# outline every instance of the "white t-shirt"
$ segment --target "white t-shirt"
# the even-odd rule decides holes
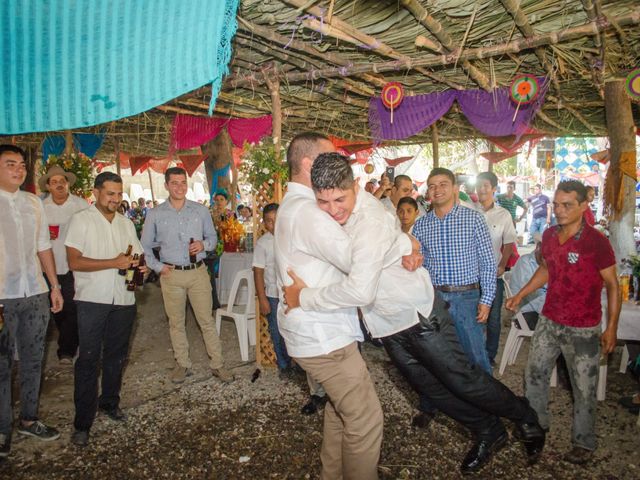
[[[70,194],[66,201],[61,205],[56,204],[53,200],[50,194],[43,202],[47,220],[49,226],[54,225],[59,225],[59,230],[58,237],[51,241],[56,267],[56,271],[58,275],[65,275],[69,270],[64,242],[66,237],[71,217],[76,213],[89,207],[89,203],[85,200],[79,197]]]
[[[121,253],[126,252],[128,245],[133,245],[132,253],[142,253],[143,249],[137,237],[133,222],[117,212],[110,223],[96,207],[92,206],[73,215],[68,229],[65,245],[76,249],[81,252],[84,257],[95,259],[111,259],[117,257]],[[74,271],[75,289],[74,300],[105,304],[126,305],[133,305],[135,301],[134,292],[126,290],[125,278],[118,274],[118,269],[114,268],[92,272],[82,272]]]
[[[482,205],[478,204],[477,210],[484,214],[488,225],[494,254],[497,266],[499,264],[502,256],[502,245],[517,242],[517,235],[513,223],[512,217],[508,211],[494,203],[492,208],[487,211],[483,209]]]
[[[254,248],[253,261],[252,266],[255,267],[264,269],[264,279],[266,296],[273,298],[278,298],[278,292],[275,268],[274,237],[270,232],[267,232],[259,238]]]

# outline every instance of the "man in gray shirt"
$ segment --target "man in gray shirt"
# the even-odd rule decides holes
[[[207,269],[203,262],[207,251],[213,250],[218,242],[211,217],[207,208],[200,204],[186,199],[186,195],[188,188],[186,170],[174,166],[165,172],[165,186],[169,193],[169,198],[162,204],[148,211],[141,238],[148,266],[160,275],[165,310],[169,319],[170,336],[177,364],[170,377],[173,383],[182,383],[190,373],[192,365],[189,355],[189,348],[185,325],[186,298],[188,297],[201,330],[207,351],[211,359],[210,364],[213,375],[227,383],[234,378],[224,367],[220,343],[212,314],[212,291]],[[152,250],[156,247],[160,247],[160,262],[155,257]]]

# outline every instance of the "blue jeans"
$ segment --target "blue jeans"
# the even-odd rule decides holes
[[[270,307],[270,312],[267,316],[270,334],[276,356],[277,365],[280,370],[286,369],[290,366],[291,360],[287,352],[285,344],[278,328],[277,319],[277,311],[279,300],[279,298],[267,297]]]
[[[477,289],[460,292],[439,292],[443,299],[450,304],[449,312],[454,321],[455,327],[460,343],[470,362],[478,366],[491,375],[492,371],[489,361],[485,344],[486,324],[479,323],[476,318],[477,316],[477,310],[480,298],[480,291]]]
[[[533,218],[529,230],[530,237],[529,240],[529,244],[533,244],[534,242],[533,238],[534,234],[538,234],[542,235],[545,229],[546,225],[546,217],[539,217],[537,218]]]
[[[486,349],[490,362],[494,361],[497,355],[499,345],[501,326],[501,312],[503,300],[504,288],[504,281],[498,277],[496,285],[496,294],[490,312],[487,323],[486,340]]]

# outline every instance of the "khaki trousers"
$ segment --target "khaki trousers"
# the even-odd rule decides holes
[[[381,406],[365,363],[355,343],[325,355],[308,358],[295,358],[296,362],[316,381],[323,386],[329,398],[325,407],[323,440],[321,451],[322,472],[321,480],[374,480],[378,478],[377,469],[380,453],[383,429],[383,416]]]
[[[186,305],[186,299],[188,298],[194,312],[195,317],[202,333],[207,352],[210,358],[210,368],[215,369],[221,368],[223,364],[221,345],[216,331],[214,319],[212,313],[212,290],[206,266],[202,265],[194,270],[172,270],[169,275],[161,277],[161,286],[166,314],[169,320],[169,328],[171,341],[177,363],[184,368],[191,368],[192,364],[189,355],[189,346],[185,327]]]

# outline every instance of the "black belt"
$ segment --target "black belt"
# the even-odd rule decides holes
[[[435,286],[434,288],[439,291],[446,292],[460,292],[478,289],[480,288],[480,284],[476,282],[476,283],[465,285],[456,286],[458,285],[445,285]]]
[[[200,260],[195,263],[183,266],[170,264],[165,262],[165,264],[172,267],[176,270],[185,270],[183,271],[195,269],[202,265],[204,260]]]

